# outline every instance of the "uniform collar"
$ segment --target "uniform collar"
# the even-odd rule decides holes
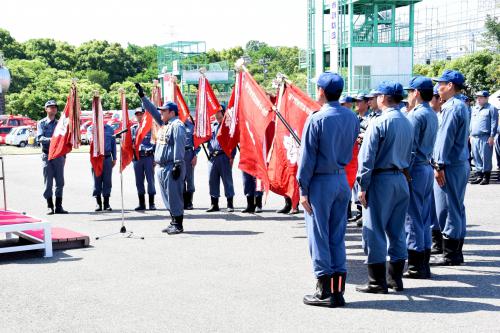
[[[172,117],[172,118],[168,120],[167,124],[169,124],[178,119],[178,116],[176,116]]]
[[[337,106],[341,106],[340,105],[339,101],[328,101],[328,102],[324,104],[326,104],[333,107],[335,106],[339,107]]]

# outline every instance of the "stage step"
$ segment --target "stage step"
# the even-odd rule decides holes
[[[52,239],[53,249],[56,250],[74,249],[77,248],[88,247],[90,242],[89,236],[67,229],[58,227],[54,227],[51,229],[52,235]],[[30,238],[43,239],[43,230],[32,230],[30,231],[25,231],[18,236],[21,237],[29,241],[33,240]]]

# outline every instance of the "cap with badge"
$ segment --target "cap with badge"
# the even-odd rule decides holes
[[[423,76],[414,76],[410,81],[408,86],[403,88],[405,89],[403,90],[433,90],[433,84],[431,79],[427,77]]]
[[[450,82],[460,87],[464,87],[465,80],[464,76],[459,71],[453,70],[445,70],[439,78],[433,78],[433,81],[440,82]]]
[[[489,97],[490,95],[489,91],[485,90],[477,92],[476,92],[475,96],[480,97]]]
[[[137,107],[139,108],[136,108],[134,113],[135,115],[139,113],[144,113],[144,109],[141,107]]]
[[[343,78],[339,75],[335,73],[331,72],[325,72],[320,74],[318,78],[313,80],[317,85],[319,87],[323,89],[327,93],[332,94],[337,93],[342,91],[344,87],[344,82]]]
[[[345,96],[341,96],[339,100],[339,103],[354,103],[355,99],[351,96],[347,96],[349,95]]]
[[[178,107],[176,103],[169,101],[170,102],[166,102],[163,106],[159,107],[158,108],[158,109],[163,111],[166,110],[173,111],[177,113],[178,113]]]
[[[401,84],[397,82],[391,81],[382,81],[378,86],[375,92],[376,94],[383,95],[394,96],[398,96],[402,97],[403,95],[403,88]]]
[[[53,106],[57,107],[57,104],[55,100],[50,100],[45,103],[45,108],[51,107]]]

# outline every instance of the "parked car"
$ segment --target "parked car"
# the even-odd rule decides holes
[[[92,121],[90,120],[88,120],[81,125],[80,129],[81,139],[81,143],[84,144],[89,144],[89,142],[87,134],[90,130],[91,129]]]
[[[0,144],[4,144],[6,143],[5,141],[6,137],[14,127],[12,126],[0,126]]]
[[[8,135],[6,137],[5,141],[7,145],[13,145],[21,147],[25,147],[28,143],[28,138],[33,135],[33,131],[31,127],[29,126],[20,126],[12,129]]]
[[[11,115],[0,115],[0,126],[4,127],[5,126],[10,126],[14,127],[19,126],[29,126],[35,128],[36,126],[36,121],[35,121],[30,118],[25,116]]]

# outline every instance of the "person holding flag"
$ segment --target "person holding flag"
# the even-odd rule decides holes
[[[47,215],[58,214],[67,214],[68,212],[62,208],[62,204],[64,181],[64,170],[66,155],[61,156],[51,160],[49,160],[49,151],[51,140],[58,122],[55,118],[58,110],[57,104],[54,100],[50,100],[45,103],[45,111],[48,116],[44,118],[37,123],[37,141],[42,145],[42,152],[43,172],[45,188],[43,195],[47,202]],[[53,183],[55,179],[55,190],[56,204],[54,210],[53,193]]]
[[[300,191],[300,202],[304,208],[310,253],[312,258],[314,273],[317,279],[316,293],[304,297],[303,302],[308,305],[336,307],[345,305],[343,294],[345,289],[346,266],[345,236],[347,220],[347,207],[350,195],[350,189],[344,169],[352,159],[353,147],[359,132],[359,122],[353,112],[338,103],[344,86],[344,81],[340,75],[330,72],[324,72],[317,78],[317,100],[322,105],[320,110],[309,116],[303,130],[300,149],[299,166],[297,175]]]
[[[131,128],[132,134],[132,141],[139,146],[134,148],[134,156],[133,163],[136,183],[136,187],[138,192],[139,206],[134,209],[137,211],[142,211],[146,210],[145,194],[146,190],[144,184],[145,178],[147,182],[147,189],[149,200],[149,210],[156,210],[154,199],[156,193],[154,175],[154,158],[155,146],[151,141],[151,130],[148,131],[140,143],[136,143],[137,134],[138,130],[142,123],[144,114],[144,109],[140,107],[135,110],[135,116],[138,123]]]
[[[172,102],[166,102],[163,106],[158,109],[144,94],[143,88],[136,82],[135,86],[142,101],[145,110],[153,117],[157,124],[161,126],[158,133],[155,150],[154,160],[157,166],[156,170],[156,174],[159,181],[162,196],[165,206],[170,212],[172,219],[170,225],[162,231],[168,233],[169,235],[183,233],[184,204],[182,195],[183,191],[183,185],[186,169],[184,160],[186,140],[186,132],[184,124],[179,118],[179,110],[176,103]]]
[[[187,118],[184,122],[185,127],[186,131],[186,138],[185,153],[184,157],[186,168],[186,174],[184,180],[184,188],[183,192],[184,204],[184,209],[189,210],[193,210],[193,195],[195,191],[194,178],[194,169],[196,165],[197,161],[197,155],[200,151],[200,147],[194,148],[194,125],[191,119]]]

